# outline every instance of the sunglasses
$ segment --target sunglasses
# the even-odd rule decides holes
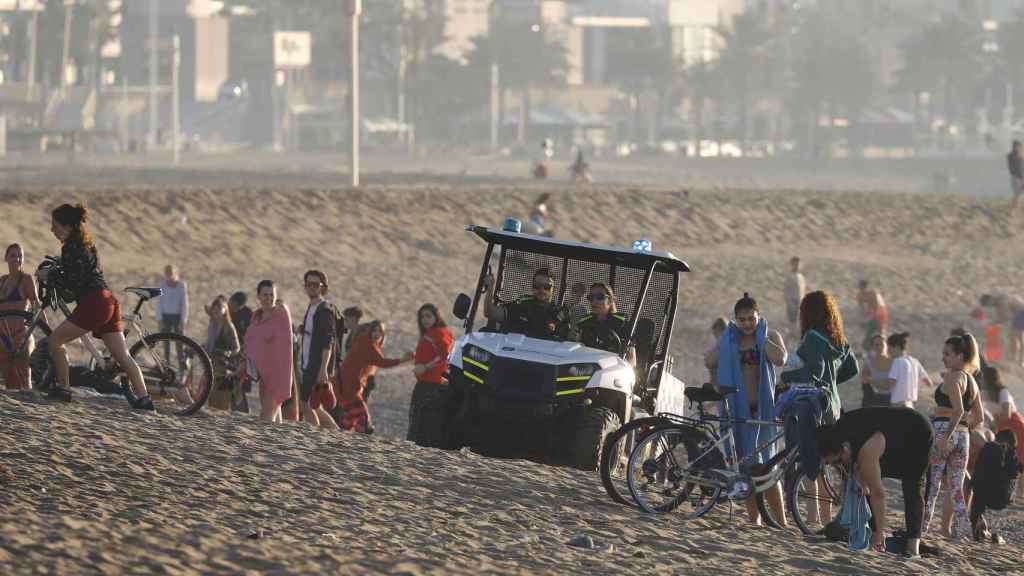
[[[318,288],[322,286],[322,283],[318,281],[313,281],[315,282],[305,282],[305,287],[307,287]]]
[[[588,295],[587,299],[590,301],[602,301],[607,299],[607,294],[603,293],[596,293]]]
[[[549,290],[549,291],[553,289],[553,284],[547,283],[543,284],[533,284],[533,289],[538,290]]]

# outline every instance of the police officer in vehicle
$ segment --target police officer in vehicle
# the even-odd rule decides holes
[[[570,315],[567,309],[554,304],[554,282],[548,269],[542,268],[535,271],[532,282],[532,296],[524,296],[507,303],[497,303],[490,297],[495,281],[494,276],[489,274],[484,280],[484,314],[487,318],[501,323],[505,332],[520,333],[532,338],[547,339],[566,339],[570,331]]]
[[[579,341],[587,346],[612,352],[617,354],[622,352],[621,347],[625,345],[628,339],[628,326],[626,316],[618,312],[613,289],[606,284],[598,282],[591,285],[587,294],[587,299],[590,303],[591,313],[580,317],[576,323],[579,334]],[[627,355],[627,359],[630,363],[635,365],[635,352],[631,346]]]

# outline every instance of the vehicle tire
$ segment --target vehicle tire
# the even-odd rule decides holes
[[[451,406],[451,392],[448,385],[442,385],[420,382],[416,383],[410,403],[410,420],[407,439],[422,447],[439,448],[447,449],[451,443],[448,424],[451,420],[454,412]]]
[[[810,481],[800,468],[798,462],[793,462],[785,477],[785,500],[787,511],[801,532],[808,535],[819,534],[835,518],[840,514],[845,494],[846,471],[843,467],[833,464],[823,464],[817,483]]]
[[[715,474],[725,467],[724,455],[719,448],[714,448],[716,440],[704,431],[691,426],[679,425],[668,425],[653,430],[635,446],[629,458],[627,469],[627,479],[631,496],[641,509],[649,513],[666,513],[680,508],[684,503],[688,504],[683,511],[686,516],[693,518],[702,516],[712,509],[720,498],[724,481]],[[694,481],[685,481],[689,478],[706,480],[700,486]]]
[[[52,331],[44,321],[34,326],[30,335],[35,338],[35,348],[29,356],[29,365],[31,372],[30,379],[32,387],[45,392],[54,384],[55,375],[50,358],[46,339]],[[0,345],[6,347],[8,339],[17,332],[22,332],[27,329],[33,318],[32,312],[13,310],[0,311],[0,340],[4,341]]]
[[[585,408],[575,434],[570,460],[574,468],[590,471],[598,471],[606,438],[621,425],[621,421],[618,415],[610,409],[602,406],[592,406]]]
[[[171,333],[154,333],[135,343],[128,352],[140,368],[150,395],[159,412],[183,416],[194,414],[201,409],[208,399],[215,383],[212,362],[205,350],[193,340],[183,335]],[[177,346],[181,347],[183,363],[176,362]],[[165,358],[165,343],[170,344],[171,358]]]
[[[600,461],[600,472],[602,483],[609,497],[618,504],[635,505],[629,494],[626,470],[628,463],[628,459],[633,447],[649,433],[659,426],[669,424],[669,420],[662,417],[655,416],[635,419],[623,425],[609,435],[604,444]]]

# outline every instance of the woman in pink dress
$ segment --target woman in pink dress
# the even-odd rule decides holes
[[[255,367],[260,379],[261,420],[269,422],[282,422],[281,404],[291,396],[293,383],[293,368],[292,329],[290,312],[284,304],[276,304],[276,287],[271,280],[264,280],[259,283],[257,290],[259,309],[253,314],[252,321],[245,337],[245,351],[251,365]]]

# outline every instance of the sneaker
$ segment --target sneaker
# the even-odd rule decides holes
[[[141,398],[135,399],[129,399],[129,403],[133,409],[137,410],[150,411],[156,410],[151,399],[148,395]]]
[[[64,402],[72,402],[72,393],[70,389],[55,384],[47,393],[47,398],[53,400]]]
[[[1005,539],[999,534],[993,531],[990,535],[990,543],[998,545],[1005,544]]]

